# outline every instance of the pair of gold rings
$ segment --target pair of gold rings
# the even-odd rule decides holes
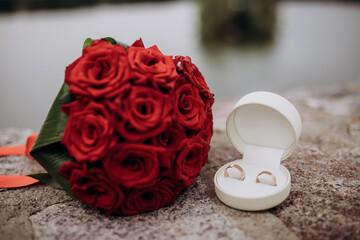
[[[236,169],[241,173],[241,177],[239,178],[238,179],[242,181],[245,179],[245,170],[244,172],[243,168],[236,164],[231,164],[226,168],[224,172],[224,176],[225,178],[230,177],[229,173],[228,173],[227,169],[231,168],[235,168]],[[269,175],[271,178],[272,182],[273,183],[269,185],[275,186],[277,185],[276,180],[276,178],[273,173],[272,173],[268,171],[263,171],[259,173],[256,178],[256,183],[262,183],[259,178],[259,176],[264,175]]]

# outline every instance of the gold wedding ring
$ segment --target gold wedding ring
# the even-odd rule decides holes
[[[229,173],[228,173],[227,169],[231,168],[235,168],[241,173],[241,177],[240,179],[242,182],[245,178],[245,173],[243,169],[243,168],[236,164],[232,164],[230,165],[226,168],[224,172],[224,176],[225,178],[230,177]]]
[[[269,175],[270,176],[272,180],[272,184],[269,185],[275,186],[277,185],[276,180],[276,178],[273,173],[272,173],[268,171],[263,171],[257,175],[256,179],[256,183],[260,183],[259,176],[263,174]]]

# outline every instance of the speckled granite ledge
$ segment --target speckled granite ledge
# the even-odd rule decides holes
[[[360,81],[344,86],[337,86],[320,89],[305,88],[288,91],[281,94],[292,102],[300,112],[303,122],[303,132],[296,150],[284,163],[292,175],[292,187],[290,195],[281,205],[267,211],[257,212],[244,212],[227,207],[218,200],[214,192],[213,177],[217,169],[227,162],[242,157],[228,142],[225,132],[225,119],[236,100],[224,100],[216,102],[214,108],[214,135],[208,163],[203,169],[196,182],[177,199],[174,205],[150,213],[128,217],[107,217],[70,198],[61,190],[40,184],[18,189],[0,189],[0,239],[207,239],[360,239]],[[25,157],[17,156],[0,158],[0,174],[24,174],[41,171],[41,167]],[[0,145],[9,145],[22,144],[32,131],[28,129],[1,129],[0,134]]]

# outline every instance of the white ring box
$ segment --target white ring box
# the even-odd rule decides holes
[[[237,103],[227,118],[226,129],[228,137],[233,146],[243,155],[243,159],[236,160],[226,164],[217,171],[214,177],[215,191],[219,199],[228,206],[238,209],[250,211],[258,211],[271,208],[283,202],[289,196],[291,185],[291,177],[289,171],[279,163],[290,156],[295,148],[301,133],[302,125],[300,115],[293,105],[286,99],[276,94],[268,92],[253,92],[242,97]],[[232,164],[236,164],[242,167],[245,172],[245,178],[242,182],[240,179],[241,173],[235,168],[227,168],[230,177],[224,177],[224,170]],[[261,171],[270,171],[276,178],[276,186],[271,185],[272,181],[269,175],[263,174],[259,176],[260,183],[256,183],[256,178]]]

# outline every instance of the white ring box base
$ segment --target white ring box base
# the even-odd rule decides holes
[[[255,92],[242,97],[228,116],[226,126],[228,136],[230,141],[239,152],[243,153],[243,158],[226,164],[217,171],[214,177],[215,191],[219,199],[228,206],[238,209],[252,211],[258,211],[271,208],[283,202],[289,196],[291,185],[291,177],[289,171],[279,163],[291,155],[300,136],[302,126],[300,115],[292,104],[284,98],[273,93],[265,92]],[[269,171],[276,177],[276,186],[272,186],[272,180],[270,176],[265,174],[259,175],[260,183],[256,183],[256,177],[263,171]],[[243,168],[245,173],[245,179],[240,181],[241,173],[235,168],[226,168],[232,164],[236,164]],[[224,177],[225,168],[231,177]]]

